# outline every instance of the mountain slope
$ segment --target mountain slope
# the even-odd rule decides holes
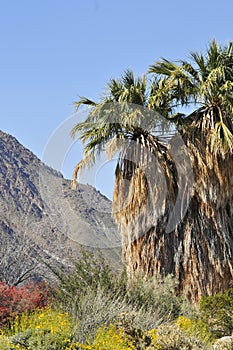
[[[120,238],[111,215],[111,202],[92,187],[87,185],[79,185],[77,190],[72,189],[70,180],[64,179],[60,173],[45,165],[30,151],[24,147],[12,136],[0,131],[0,236],[1,240],[0,261],[0,271],[4,270],[14,257],[20,256],[20,249],[25,257],[45,257],[66,263],[69,257],[76,258],[80,251],[80,244],[91,249],[100,248],[106,257],[111,257],[113,265],[118,264],[120,260]],[[13,275],[15,271],[9,273]]]

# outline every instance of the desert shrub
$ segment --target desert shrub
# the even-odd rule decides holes
[[[183,316],[179,316],[176,321],[175,324],[179,327],[190,336],[194,336],[202,340],[207,343],[210,343],[213,339],[213,337],[211,333],[208,329],[207,325],[203,320],[196,318],[198,319],[193,319],[187,318]]]
[[[106,294],[100,289],[98,296],[99,300],[91,301],[91,295],[87,295],[86,304],[83,304],[83,313],[80,323],[75,323],[68,314],[48,307],[42,310],[37,310],[30,314],[22,314],[11,321],[10,328],[0,335],[0,350],[24,349],[43,350],[112,350],[176,350],[219,349],[207,344],[206,331],[201,329],[202,325],[184,317],[180,317],[175,321],[168,323],[157,324],[156,328],[145,330],[148,325],[148,320],[154,316],[142,310],[133,310],[131,305],[123,304],[121,300],[106,300]],[[110,318],[114,318],[114,322],[110,322]],[[94,306],[92,311],[87,309]],[[156,325],[156,321],[151,322]],[[109,314],[106,316],[107,309]],[[76,336],[79,332],[79,338]]]
[[[183,306],[186,302],[185,298],[181,296],[177,296],[175,291],[176,287],[176,282],[174,278],[169,274],[166,278],[153,278],[146,280],[140,276],[134,277],[129,284],[126,292],[127,300],[131,303],[136,304],[139,308],[143,307],[145,310],[149,310],[152,308],[164,319],[174,319],[182,312]]]
[[[74,306],[80,298],[86,294],[88,290],[95,291],[100,287],[104,290],[114,290],[114,277],[112,273],[110,268],[100,253],[96,257],[92,252],[86,251],[84,249],[80,252],[82,253],[81,258],[76,261],[71,261],[72,265],[72,269],[68,272],[63,272],[62,270],[54,269],[50,266],[58,281],[58,287],[57,285],[55,296],[58,301],[70,311],[73,311]]]
[[[95,338],[91,342],[87,343],[82,343],[78,342],[71,344],[66,350],[82,349],[85,350],[134,350],[138,349],[142,350],[146,349],[151,350],[156,350],[161,349],[156,343],[156,335],[154,330],[148,332],[144,332],[139,330],[135,330],[130,332],[126,331],[125,328],[119,326],[114,324],[110,324],[109,326],[102,326],[97,330]]]
[[[160,310],[162,315],[167,314],[174,318],[178,316],[181,311],[184,302],[184,298],[177,296],[175,292],[176,282],[172,276],[168,276],[163,279],[151,279],[146,281],[142,276],[137,276],[129,280],[125,270],[125,268],[116,275],[113,274],[109,266],[100,253],[97,257],[91,252],[83,250],[81,258],[73,263],[73,268],[69,273],[65,273],[58,270],[54,271],[58,279],[59,283],[57,288],[58,292],[56,296],[61,303],[72,309],[79,299],[86,294],[88,290],[97,291],[101,288],[106,294],[119,297],[138,308],[151,309],[152,306],[156,311]]]
[[[225,335],[231,335],[233,331],[233,288],[227,290],[223,293],[217,293],[216,295],[207,297],[202,297],[200,303],[200,309],[202,316],[202,318],[207,325],[210,331],[217,337],[221,337]]]
[[[67,313],[62,313],[48,307],[42,310],[37,310],[30,314],[25,313],[12,320],[8,332],[5,330],[5,336],[8,335],[9,344],[14,345],[18,349],[48,350],[63,350],[71,343],[73,331],[73,322]]]
[[[127,350],[134,349],[133,345],[123,329],[111,324],[108,328],[104,327],[101,327],[97,332],[96,336],[92,345],[92,349],[99,350],[101,350],[105,348],[109,350]]]
[[[86,295],[82,297],[77,304],[76,314],[77,316],[76,320],[75,337],[76,341],[85,342],[93,340],[98,329],[103,326],[107,326],[111,324],[115,324],[127,330],[138,329],[149,329],[158,325],[160,321],[157,314],[154,310],[144,310],[143,308],[139,309],[134,305],[129,303],[124,299],[107,293],[99,287],[98,291],[88,291]]]
[[[3,350],[13,350],[18,348],[19,350],[19,347],[11,343],[8,336],[1,334],[0,337],[0,349]]]
[[[207,349],[206,341],[201,339],[194,334],[191,335],[175,324],[164,324],[157,328],[156,333],[156,345],[158,349],[167,350],[196,350]]]
[[[112,324],[107,327],[105,326],[98,329],[95,339],[91,345],[93,350],[101,350],[105,349],[112,350],[138,350],[142,350],[146,349],[151,350],[156,350],[161,349],[157,344],[157,338],[155,330],[148,331],[144,331],[137,329],[133,329],[129,331],[122,327]]]
[[[98,329],[93,340],[86,343],[77,342],[67,347],[67,350],[81,349],[86,350],[88,349],[93,350],[156,350],[208,350],[212,349],[212,344],[207,345],[205,341],[198,337],[194,334],[190,335],[179,326],[173,323],[167,323],[160,326],[156,329],[152,329],[148,331],[144,331],[139,329],[132,329],[130,330],[115,324],[111,324],[107,326],[103,326]]]
[[[26,311],[31,311],[38,307],[43,307],[47,305],[50,299],[49,291],[44,282],[36,283],[32,283],[18,287],[14,286],[10,286],[4,283],[5,282],[0,282],[0,325],[4,325],[8,319],[16,316]]]
[[[82,256],[78,261],[73,263],[73,269],[67,274],[56,270],[55,273],[59,282],[56,295],[59,304],[76,320],[77,324],[75,333],[76,341],[84,342],[88,340],[93,339],[98,328],[114,323],[120,324],[131,329],[140,329],[147,330],[158,326],[161,321],[175,319],[181,311],[184,299],[175,295],[175,280],[170,276],[162,280],[152,280],[146,281],[140,275],[134,278],[129,280],[125,271],[119,272],[117,276],[113,274],[111,270],[101,255],[96,256],[90,252],[83,251]]]
[[[173,295],[172,289],[165,294],[166,281],[162,284],[162,288],[158,287],[154,289],[149,283],[141,284],[141,282],[134,285],[129,286],[128,291],[124,294],[118,293],[117,289],[105,290],[100,287],[95,290],[87,289],[85,294],[81,298],[77,298],[73,307],[72,315],[75,315],[77,322],[77,339],[82,340],[88,339],[82,335],[85,334],[93,338],[97,329],[103,325],[108,325],[111,323],[116,323],[127,329],[140,329],[147,330],[157,327],[162,321],[174,319],[181,307],[181,299]],[[138,300],[136,296],[139,296]]]

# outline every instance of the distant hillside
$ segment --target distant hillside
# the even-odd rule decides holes
[[[45,165],[30,151],[24,147],[12,136],[0,131],[0,237],[1,241],[0,256],[0,274],[4,274],[4,268],[15,280],[16,268],[16,261],[42,258],[50,259],[67,263],[69,257],[77,258],[80,251],[80,244],[91,249],[100,248],[105,256],[110,258],[112,265],[119,264],[121,255],[120,248],[120,238],[115,224],[111,216],[111,202],[92,187],[80,184],[76,190],[72,189],[70,180],[63,179],[62,174]]]

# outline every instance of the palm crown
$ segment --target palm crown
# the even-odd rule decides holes
[[[146,136],[161,125],[161,118],[157,118],[159,113],[167,119],[176,122],[184,131],[183,124],[187,134],[194,117],[202,118],[212,110],[215,119],[207,125],[207,129],[212,125],[211,141],[215,150],[221,150],[222,154],[233,151],[232,119],[233,105],[233,42],[225,47],[221,47],[213,40],[209,46],[205,55],[197,53],[191,53],[191,62],[182,60],[175,62],[168,61],[164,58],[150,66],[149,71],[154,76],[149,85],[145,75],[136,79],[132,71],[127,70],[119,80],[111,79],[108,86],[106,95],[97,103],[82,96],[75,104],[77,110],[83,104],[93,107],[86,120],[75,125],[71,133],[73,137],[78,132],[81,140],[85,145],[83,159],[77,166],[74,173],[75,180],[78,170],[84,166],[90,166],[95,162],[95,158],[104,148],[107,142],[113,138],[131,138],[139,134]],[[179,107],[193,105],[195,112],[184,118],[184,114],[176,113]],[[158,113],[147,112],[152,109]],[[117,113],[117,121],[115,117]]]
[[[132,70],[127,70],[119,80],[111,79],[107,87],[107,92],[100,102],[96,103],[82,96],[75,104],[76,110],[83,104],[93,107],[86,120],[75,125],[71,132],[73,138],[78,132],[80,135],[80,139],[85,145],[83,158],[76,167],[74,173],[74,184],[75,184],[78,171],[84,166],[90,166],[95,162],[95,158],[105,147],[109,140],[114,139],[128,139],[132,138],[136,135],[146,134],[156,128],[157,122],[159,115],[155,113],[149,113],[149,99],[150,93],[145,74],[141,77],[135,78]]]
[[[231,43],[226,47],[222,48],[213,40],[207,51],[206,55],[195,53],[191,53],[191,62],[181,60],[176,63],[163,59],[150,66],[149,72],[160,76],[160,89],[165,94],[169,94],[170,101],[173,101],[174,107],[177,107],[177,104],[186,105],[193,103],[205,106],[214,106],[232,112],[233,92],[233,43]],[[155,94],[154,98],[159,97]]]
[[[214,111],[214,132],[211,139],[216,139],[215,146],[217,150],[221,150],[223,154],[233,150],[233,141],[231,119],[232,121],[233,103],[233,45],[232,41],[228,46],[222,48],[214,41],[212,41],[207,51],[206,55],[195,53],[191,53],[191,62],[181,60],[176,63],[163,59],[150,66],[149,71],[159,77],[159,85],[157,91],[152,97],[152,102],[159,104],[164,95],[168,97],[171,110],[176,109],[179,105],[183,106],[192,105],[199,106],[198,112],[203,112],[194,115],[203,116],[210,111]],[[193,121],[193,113],[185,119],[183,117],[176,120],[178,124],[188,123]]]

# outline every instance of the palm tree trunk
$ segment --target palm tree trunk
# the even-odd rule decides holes
[[[189,183],[190,174],[186,173],[187,167],[179,163],[171,154],[171,148],[161,145],[156,138],[147,140],[146,147],[151,152],[137,151],[136,161],[129,161],[130,157],[126,152],[117,167],[113,207],[114,217],[120,228],[122,237],[123,249],[123,255],[130,276],[140,271],[146,276],[165,276],[172,273],[178,282],[178,291],[183,293],[191,300],[195,302],[199,300],[202,295],[212,295],[217,292],[225,290],[231,285],[233,274],[233,230],[232,226],[233,210],[233,156],[222,152],[214,152],[214,127],[217,116],[216,111],[210,110],[196,117],[192,124],[183,134],[183,139],[188,151],[193,173],[193,184],[186,194],[187,210],[183,216],[176,212],[178,219],[173,226],[169,224],[176,201],[185,184]],[[179,207],[181,211],[183,203],[181,199]]]

